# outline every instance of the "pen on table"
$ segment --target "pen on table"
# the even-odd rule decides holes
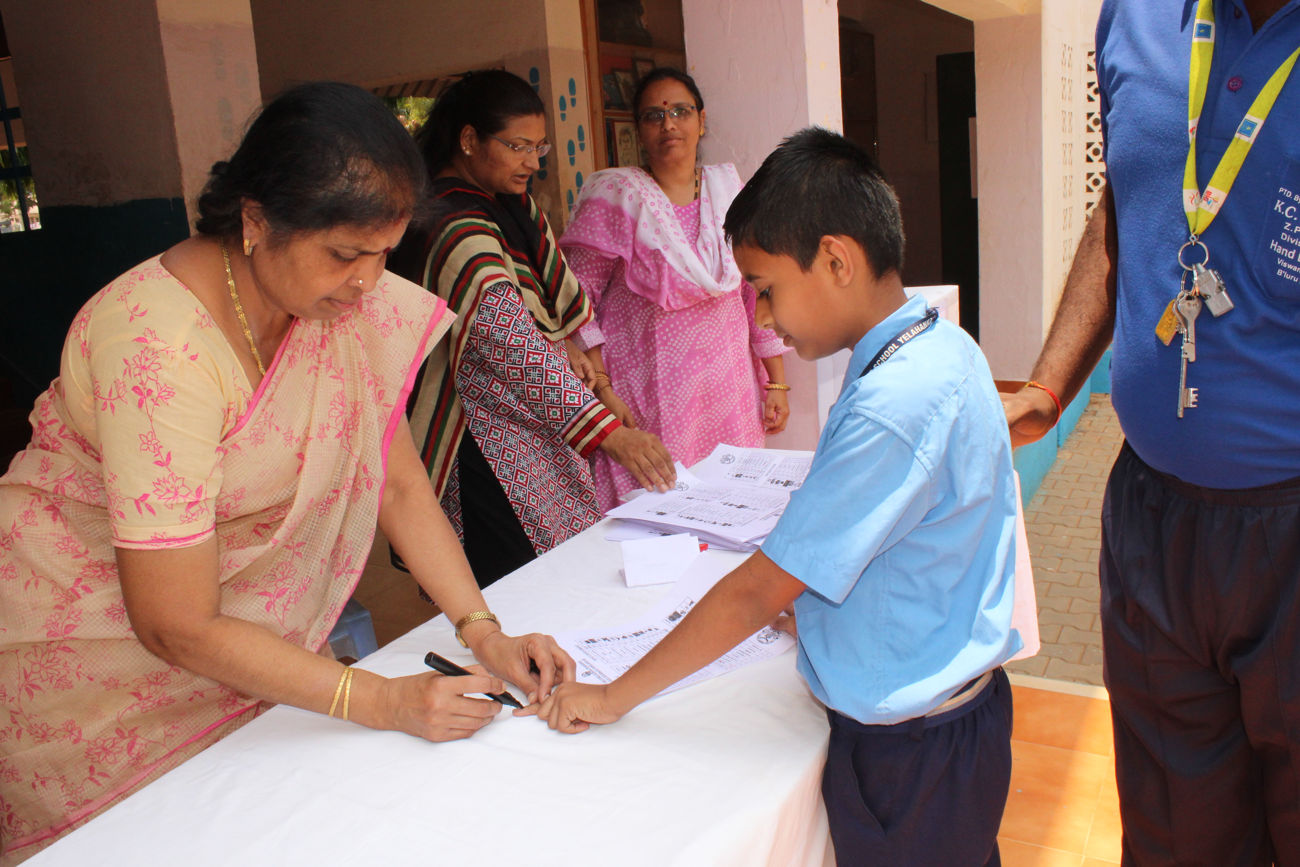
[[[425,664],[445,676],[454,677],[471,675],[471,672],[432,651],[427,653],[424,659]],[[518,708],[523,707],[518,700],[508,693],[495,694],[485,693],[491,699],[509,707]]]

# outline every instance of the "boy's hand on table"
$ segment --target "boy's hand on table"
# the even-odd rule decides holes
[[[583,684],[575,682],[565,682],[555,687],[549,696],[536,708],[537,716],[548,724],[551,729],[566,733],[576,733],[584,731],[592,724],[606,724],[616,722],[626,712],[614,707],[606,685]]]
[[[797,628],[796,617],[793,606],[788,607],[772,622],[771,627],[776,630],[788,633],[792,637],[797,638],[798,633]]]

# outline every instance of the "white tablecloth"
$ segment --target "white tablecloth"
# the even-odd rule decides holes
[[[645,703],[618,724],[573,736],[554,733],[534,718],[512,718],[507,710],[470,740],[435,745],[400,733],[378,732],[290,707],[277,707],[29,860],[33,867],[103,863],[146,865],[477,865],[514,863],[571,867],[590,865],[833,865],[819,785],[827,738],[827,719],[796,673],[793,652]],[[619,574],[618,545],[604,540],[601,523],[489,588],[486,596],[507,630],[516,633],[618,625],[648,607],[666,587],[626,588]],[[390,676],[426,671],[422,658],[429,649],[462,663],[471,661],[440,616],[366,658],[361,667]],[[710,550],[704,556],[744,560],[742,555]]]

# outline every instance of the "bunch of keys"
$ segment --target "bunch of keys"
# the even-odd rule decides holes
[[[1166,345],[1170,343],[1175,333],[1182,334],[1181,356],[1177,413],[1178,418],[1183,418],[1185,409],[1196,408],[1198,400],[1198,389],[1186,387],[1187,364],[1196,362],[1196,343],[1195,322],[1203,306],[1208,307],[1215,318],[1232,310],[1234,306],[1221,275],[1208,267],[1209,250],[1194,233],[1178,252],[1178,263],[1184,270],[1181,290],[1167,307],[1156,327],[1156,335]],[[1203,258],[1199,263],[1189,264],[1184,261],[1184,253],[1190,248],[1199,248]]]
[[[1219,273],[1202,263],[1191,266],[1194,288],[1204,299],[1204,305],[1211,313],[1216,318],[1232,310],[1235,306],[1228,294],[1225,283]]]
[[[1177,413],[1178,418],[1183,418],[1185,409],[1197,407],[1198,393],[1196,388],[1186,387],[1186,377],[1187,365],[1196,361],[1196,346],[1195,321],[1201,311],[1203,303],[1196,284],[1189,290],[1184,288],[1175,299],[1172,308],[1177,321],[1178,330],[1182,335],[1180,372]],[[1208,298],[1204,306],[1209,306]]]

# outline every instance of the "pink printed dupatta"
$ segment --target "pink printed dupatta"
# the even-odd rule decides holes
[[[572,219],[560,242],[561,248],[586,247],[606,257],[624,260],[626,288],[666,310],[678,310],[738,289],[743,281],[722,230],[727,209],[742,186],[736,167],[729,163],[702,167],[700,194],[700,229],[697,243],[689,243],[669,199],[645,169],[629,167],[603,170],[593,174],[583,187]]]
[[[36,405],[33,440],[0,483],[0,710],[0,830],[8,853],[36,849],[247,721],[263,709],[257,700],[153,657],[135,638],[125,612],[114,560],[109,515],[122,505],[104,494],[113,472],[99,461],[91,435],[72,429],[58,380]],[[385,481],[387,456],[418,367],[453,318],[441,300],[395,275],[387,274],[354,310],[330,322],[296,320],[247,408],[218,446],[220,487],[214,503],[223,613],[259,624],[286,640],[313,651],[322,646],[360,576],[370,550]],[[117,303],[144,279],[165,283],[166,273],[154,259],[117,280],[86,306]],[[145,345],[152,339],[146,310],[135,342]]]

